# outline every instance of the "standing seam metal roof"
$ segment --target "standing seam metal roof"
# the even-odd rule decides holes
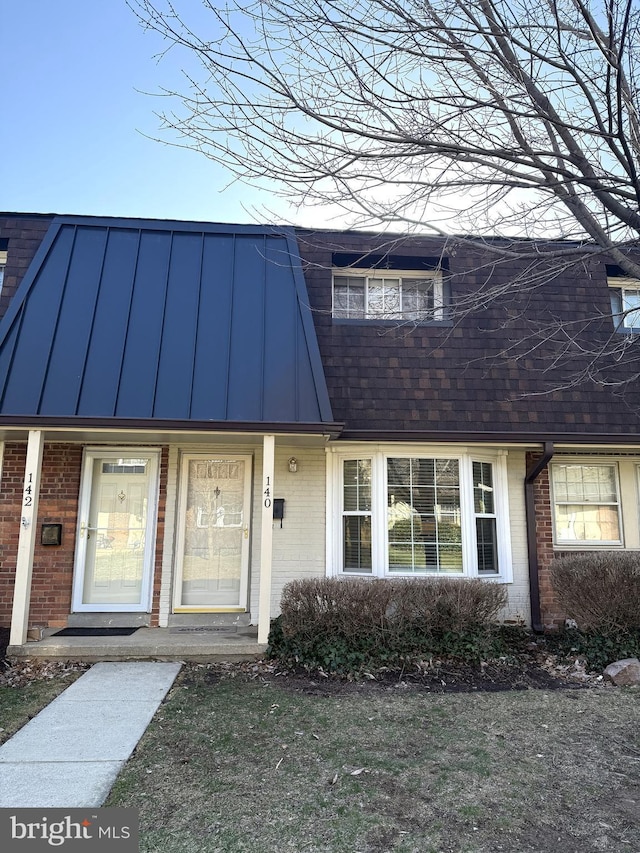
[[[333,419],[296,241],[290,228],[79,217],[55,218],[0,326],[0,415],[7,416],[308,424],[330,423]]]

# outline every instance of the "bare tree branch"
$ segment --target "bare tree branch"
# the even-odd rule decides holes
[[[355,217],[354,224],[444,236],[453,231],[508,239],[485,241],[498,264],[517,257],[526,265],[508,287],[526,294],[582,258],[601,253],[628,276],[640,280],[636,249],[640,240],[640,8],[636,0],[247,0],[203,0],[207,18],[196,23],[188,0],[128,0],[142,24],[165,39],[165,55],[176,53],[187,63],[182,90],[164,90],[176,107],[160,116],[174,143],[196,148],[248,183],[273,187],[299,204],[334,204]],[[636,359],[633,339],[613,333],[590,347],[586,323],[573,325],[552,317],[502,356],[527,360],[543,339],[554,344],[553,368],[577,357],[579,368],[565,380],[615,384],[611,371],[622,360]],[[460,297],[453,307],[458,317],[509,295],[504,285],[496,286],[489,262],[484,285]]]

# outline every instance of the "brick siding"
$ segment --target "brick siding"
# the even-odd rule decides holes
[[[545,468],[534,482],[534,495],[536,530],[536,543],[540,593],[541,621],[544,626],[550,628],[556,627],[564,622],[565,616],[558,603],[551,582],[549,568],[551,561],[561,553],[556,551],[553,544],[552,509],[550,493],[548,468]],[[527,453],[527,470],[541,458],[539,453]]]
[[[45,444],[43,458],[37,523],[38,527],[34,557],[29,620],[29,627],[65,627],[71,608],[72,587],[83,447],[75,444]],[[10,626],[19,531],[19,523],[27,444],[7,443],[5,447],[0,494],[0,626]],[[160,464],[160,483],[151,625],[157,625],[166,499],[167,449],[163,448]],[[61,523],[63,528],[61,546],[44,546],[40,544],[39,530],[42,523]]]

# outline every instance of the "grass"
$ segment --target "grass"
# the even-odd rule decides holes
[[[49,680],[34,680],[23,686],[19,687],[0,686],[0,744],[4,742],[48,704],[72,682],[68,679],[57,678]]]
[[[565,853],[639,850],[637,817],[640,812],[640,691],[594,689],[433,695],[421,689],[357,685],[326,693],[311,682],[259,681],[240,677],[217,681],[213,673],[204,668],[183,674],[116,783],[106,805],[138,807],[140,811],[143,851],[226,851],[292,851],[428,853],[561,850]]]

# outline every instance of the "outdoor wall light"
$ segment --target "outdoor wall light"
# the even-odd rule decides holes
[[[288,461],[288,469],[290,473],[296,473],[297,471],[298,462],[296,458],[292,456]]]

